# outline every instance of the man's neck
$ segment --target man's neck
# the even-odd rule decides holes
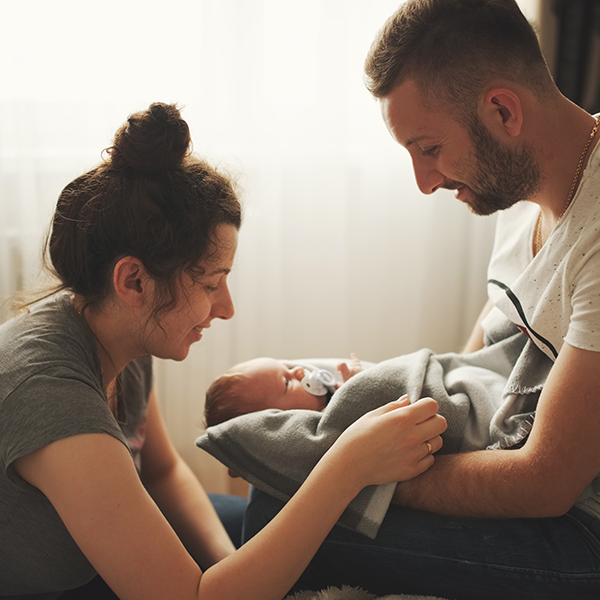
[[[558,107],[540,111],[535,124],[537,130],[539,159],[542,170],[542,181],[540,191],[530,200],[539,204],[542,212],[544,223],[544,231],[547,235],[554,227],[574,195],[590,155],[600,136],[597,135],[587,149],[582,162],[582,154],[595,123],[593,117],[567,99],[563,99]],[[581,166],[577,174],[577,170],[581,160]]]

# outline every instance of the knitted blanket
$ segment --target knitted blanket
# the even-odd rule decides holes
[[[282,411],[273,409],[244,415],[210,428],[195,442],[246,481],[278,499],[286,501],[294,494],[318,461],[345,428],[366,412],[407,394],[412,401],[425,397],[434,397],[448,423],[442,453],[454,453],[489,448],[506,448],[522,442],[530,430],[536,402],[552,363],[530,340],[511,323],[504,321],[487,339],[488,345],[478,352],[466,355],[451,353],[436,355],[427,349],[381,362],[353,377],[336,391],[324,412],[297,410]],[[348,506],[339,523],[371,538],[375,537],[390,503],[395,484],[366,487]]]

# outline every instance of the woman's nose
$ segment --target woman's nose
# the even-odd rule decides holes
[[[234,305],[227,283],[223,283],[219,294],[212,306],[211,314],[212,318],[218,318],[227,320],[233,317],[235,312]]]

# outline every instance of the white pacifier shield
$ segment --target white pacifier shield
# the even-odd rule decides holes
[[[326,386],[333,387],[335,386],[335,378],[329,371],[321,369],[317,369],[306,374],[301,381],[302,387],[308,392],[316,396],[319,396],[327,394],[329,390]]]

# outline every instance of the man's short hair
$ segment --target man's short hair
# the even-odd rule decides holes
[[[514,0],[407,0],[387,21],[374,40],[365,62],[365,82],[370,92],[377,98],[384,98],[397,86],[409,79],[414,79],[428,108],[436,108],[446,104],[458,110],[464,116],[473,115],[483,89],[494,79],[506,79],[522,85],[529,89],[541,100],[554,98],[557,91],[540,48],[535,31]]]

